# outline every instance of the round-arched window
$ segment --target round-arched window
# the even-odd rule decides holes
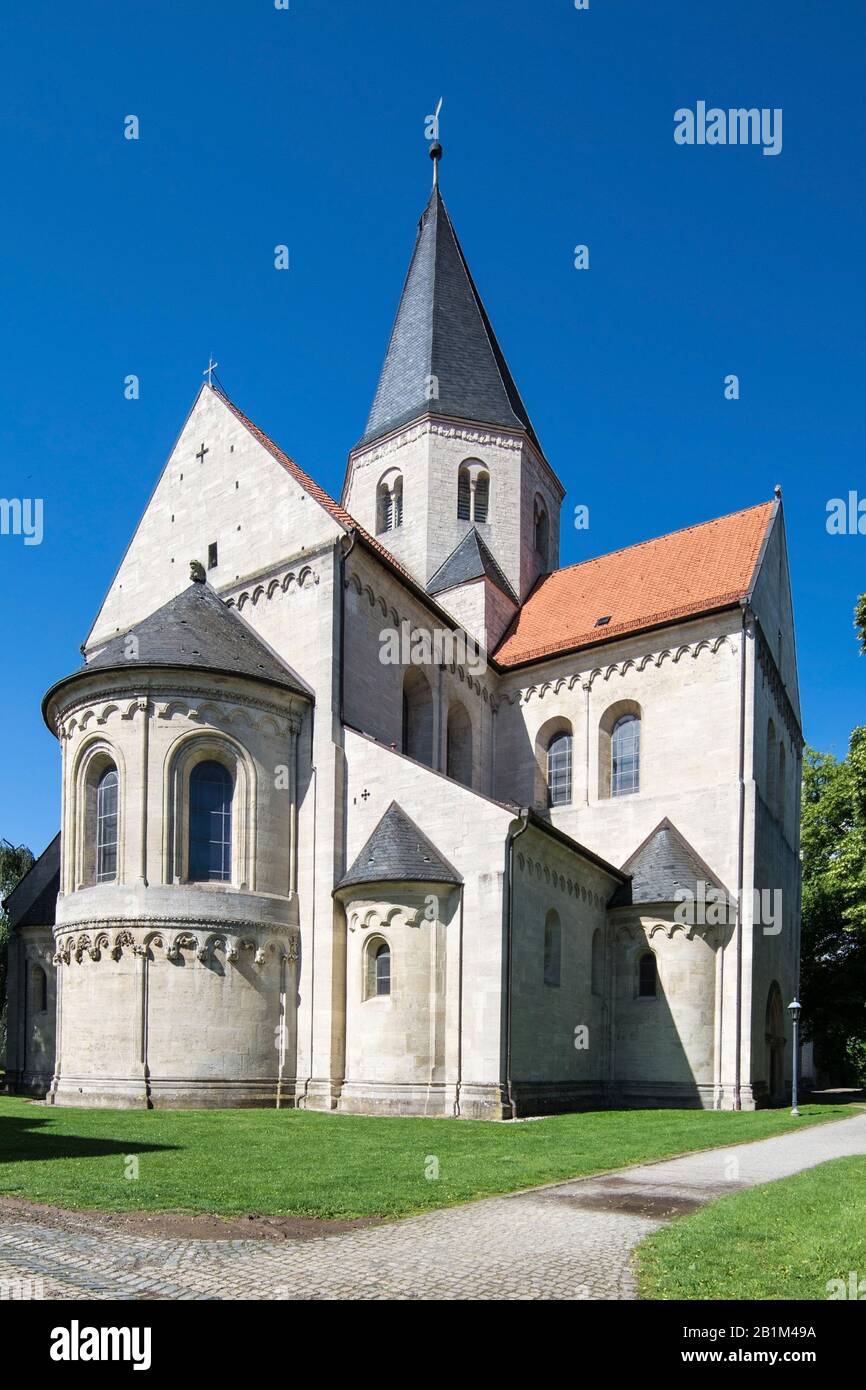
[[[189,784],[189,879],[194,882],[209,881],[229,881],[231,877],[231,812],[233,784],[231,775],[221,763],[209,760],[196,764],[191,773]]]

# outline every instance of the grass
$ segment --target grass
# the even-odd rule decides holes
[[[403,1215],[640,1162],[767,1137],[853,1113],[847,1106],[806,1106],[799,1122],[782,1109],[740,1113],[674,1110],[612,1111],[555,1116],[530,1123],[506,1124],[412,1118],[369,1118],[290,1110],[174,1111],[56,1109],[0,1096],[0,1193],[69,1208],[110,1210],[201,1211],[226,1215],[256,1214],[332,1218]],[[138,1159],[138,1178],[129,1179],[129,1157]]]
[[[857,1271],[857,1280],[864,1280],[862,1296],[866,1296],[866,1157],[850,1157],[831,1161],[791,1177],[720,1199],[689,1217],[678,1220],[644,1240],[638,1250],[640,1296],[645,1299],[734,1300],[827,1300],[829,1279],[842,1279],[848,1287],[850,1270]]]

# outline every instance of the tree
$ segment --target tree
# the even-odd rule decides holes
[[[8,944],[9,927],[8,916],[2,906],[3,901],[13,890],[34,863],[34,857],[29,848],[23,845],[14,846],[6,840],[0,840],[0,1015],[4,1013],[6,1000]]]
[[[855,609],[855,626],[858,632],[861,653],[866,653],[866,592],[858,599]]]

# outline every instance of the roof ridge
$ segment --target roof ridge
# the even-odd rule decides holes
[[[777,499],[768,499],[745,508],[741,508],[701,522],[695,522],[668,532],[623,546],[566,566],[562,566],[541,576],[539,586],[554,576],[646,546],[656,542],[668,539],[746,514],[764,507],[774,508],[777,504]]]

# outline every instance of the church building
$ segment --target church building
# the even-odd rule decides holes
[[[276,1107],[499,1120],[578,1108],[657,1106],[746,1109],[783,1100],[792,1068],[788,1004],[798,977],[801,726],[782,493],[730,513],[563,569],[558,562],[564,487],[531,424],[435,181],[418,232],[367,424],[350,454],[338,502],[210,380],[201,387],[83,645],[84,664],[48,689],[42,712],[59,745],[60,832],[10,897],[8,1086],[60,1106]]]

